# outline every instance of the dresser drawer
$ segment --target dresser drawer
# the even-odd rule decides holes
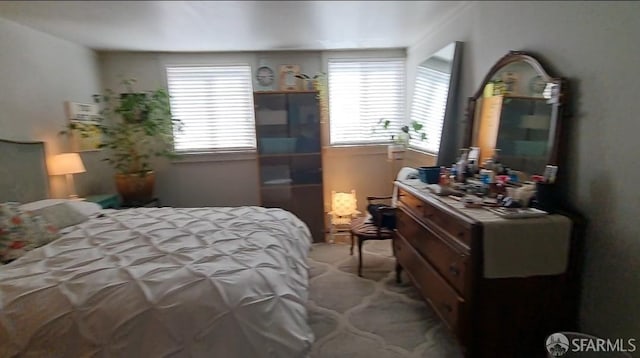
[[[420,219],[428,222],[438,227],[439,229],[455,238],[468,247],[470,247],[472,238],[471,225],[464,221],[459,219],[435,206],[418,198],[409,192],[399,189],[399,199],[410,211]]]
[[[430,304],[443,320],[456,335],[461,336],[464,325],[465,313],[465,302],[463,298],[459,297],[456,293],[428,262],[423,259],[410,245],[401,234],[396,236],[394,243],[396,257],[401,266],[405,269],[422,295]]]
[[[466,283],[469,273],[469,264],[470,260],[469,253],[453,246],[433,231],[421,223],[417,222],[410,216],[402,210],[397,211],[397,230],[415,250],[419,252],[441,275],[450,284],[464,297],[467,296],[469,288]]]
[[[420,217],[424,217],[424,209],[425,203],[421,200],[409,193],[404,190],[399,189],[398,195],[398,199],[411,211],[416,215]]]

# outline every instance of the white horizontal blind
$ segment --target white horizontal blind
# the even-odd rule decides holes
[[[330,59],[328,63],[328,76],[330,119],[330,144],[360,144],[390,142],[391,135],[398,135],[403,122],[404,97],[405,63],[403,59]],[[388,131],[383,129],[380,119],[391,121]]]
[[[427,136],[426,140],[422,141],[417,136],[412,136],[410,142],[410,146],[437,154],[439,150],[450,79],[450,74],[432,69],[419,66],[418,68],[411,112],[411,120],[423,124],[423,129]]]
[[[174,131],[175,143],[175,151],[180,152],[192,152],[230,150],[252,150],[256,148],[253,96],[251,70],[250,65],[227,65],[221,66],[167,67],[168,88],[172,113],[176,118],[182,121],[182,131]]]

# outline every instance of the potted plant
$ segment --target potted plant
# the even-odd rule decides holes
[[[154,157],[173,157],[173,134],[174,128],[179,129],[180,121],[172,117],[168,92],[163,88],[150,91],[135,91],[133,87],[136,81],[132,79],[126,79],[121,82],[125,92],[117,93],[108,88],[103,95],[94,95],[95,102],[101,105],[100,117],[96,125],[102,134],[102,141],[99,147],[104,149],[108,156],[104,159],[116,169],[115,180],[117,190],[125,203],[143,203],[152,199],[155,177],[151,162]],[[88,129],[77,123],[70,123],[68,127],[72,130],[76,130],[81,134]]]
[[[399,133],[391,135],[391,139],[394,144],[408,146],[410,139],[413,139],[411,132],[416,134],[420,140],[425,140],[427,136],[423,129],[424,125],[414,120],[408,125],[402,126]],[[381,118],[377,123],[382,125],[383,129],[388,131],[391,121]]]
[[[402,159],[410,140],[413,139],[411,132],[412,132],[421,140],[425,140],[427,136],[423,129],[424,125],[414,120],[408,125],[402,126],[399,133],[393,134],[391,136],[392,143],[388,145],[388,159]],[[383,129],[388,131],[391,121],[381,118],[377,123],[382,125]]]
[[[315,75],[312,77],[306,74],[302,73],[303,74],[298,74],[294,76],[302,80],[302,89],[311,91],[316,89],[317,85],[317,81],[323,76],[323,73],[319,73]]]

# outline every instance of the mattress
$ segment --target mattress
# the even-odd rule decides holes
[[[313,335],[307,323],[308,268],[306,260],[311,240],[309,230],[303,222],[285,210],[256,207],[232,208],[143,208],[124,210],[103,210],[99,216],[65,230],[61,238],[43,247],[34,250],[12,263],[0,268],[0,357],[24,356],[79,357],[106,356],[133,357],[305,357],[310,350]]]

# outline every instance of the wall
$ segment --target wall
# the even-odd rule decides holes
[[[410,69],[451,41],[464,41],[464,51],[459,100],[459,113],[463,114],[467,98],[477,90],[483,77],[495,61],[511,50],[525,50],[540,54],[542,59],[553,66],[551,73],[569,78],[572,98],[573,116],[567,124],[569,132],[569,162],[561,175],[566,176],[568,201],[585,215],[590,223],[585,240],[585,259],[580,308],[580,325],[583,332],[606,338],[640,338],[640,259],[640,240],[637,234],[637,215],[640,211],[640,192],[635,188],[640,180],[640,169],[634,164],[638,149],[637,91],[640,75],[636,68],[640,53],[637,36],[640,32],[640,2],[470,2],[454,17],[446,19],[422,40],[408,49],[408,65]],[[459,118],[458,134],[466,130],[464,118]]]
[[[96,54],[92,50],[0,18],[0,138],[22,141],[45,141],[47,156],[70,150],[66,137],[58,135],[67,122],[64,110],[64,101],[92,103],[91,95],[99,91],[99,74]],[[100,160],[98,152],[87,152],[82,155],[88,173],[75,175],[77,193],[82,196],[92,192],[112,192],[112,181],[104,180],[102,175],[110,170]],[[66,196],[66,188],[62,177],[51,177],[51,194],[57,197]]]
[[[179,207],[259,205],[260,201],[258,186],[258,168],[255,153],[218,153],[216,154],[192,155],[173,161],[161,160],[157,162],[157,193],[163,204]],[[406,56],[404,50],[359,52],[349,51],[326,52],[302,51],[291,52],[191,53],[99,52],[102,82],[106,88],[118,88],[120,78],[136,78],[138,89],[150,89],[167,86],[165,69],[167,65],[228,64],[247,63],[255,70],[258,66],[269,65],[276,73],[276,82],[273,88],[277,89],[278,68],[279,64],[299,64],[302,72],[312,76],[319,72],[327,72],[325,63],[330,55],[355,57],[387,55]],[[358,194],[358,204],[363,211],[366,206],[366,195],[390,195],[392,183],[398,163],[386,161],[386,146],[328,147],[328,123],[323,120],[323,165],[325,197],[325,210],[330,211],[331,191],[349,191],[355,188]],[[253,87],[258,89],[257,82]]]

